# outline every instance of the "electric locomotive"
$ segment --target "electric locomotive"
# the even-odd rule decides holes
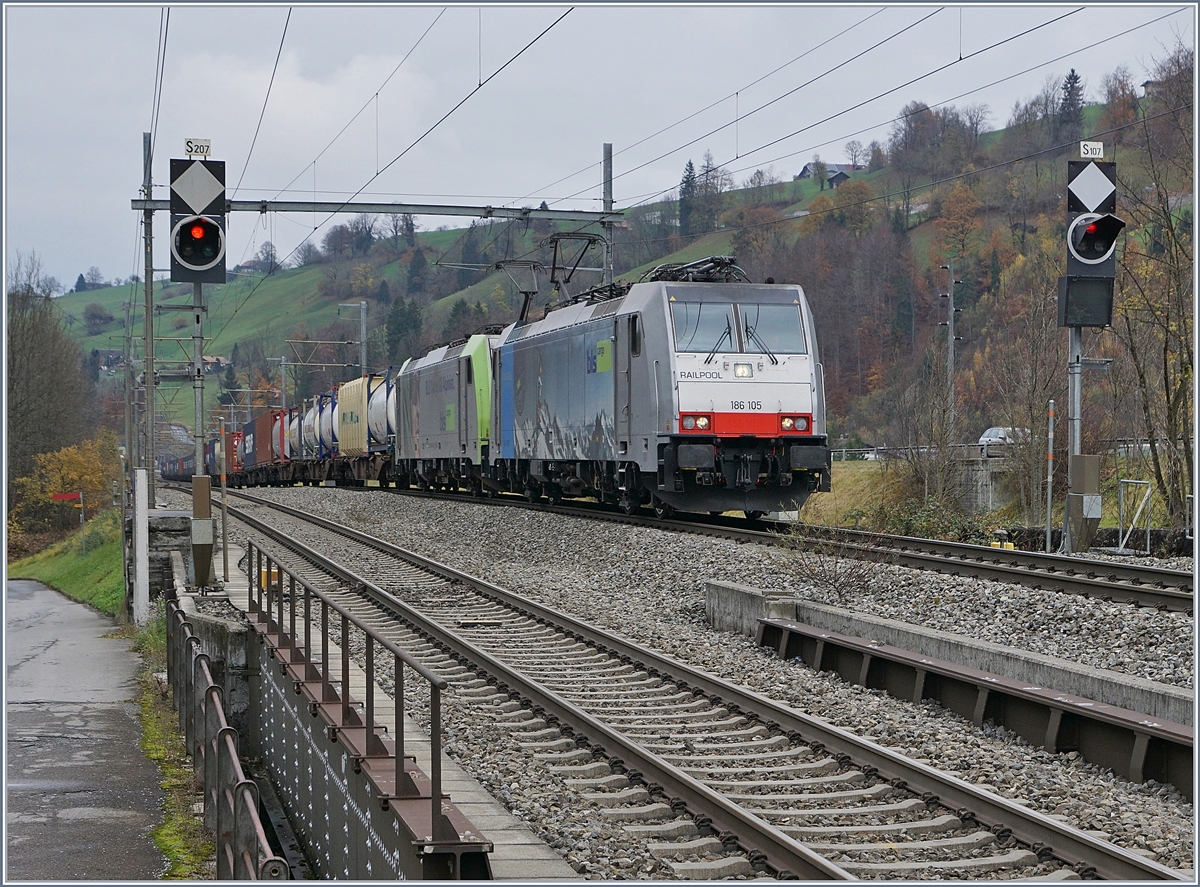
[[[493,429],[499,445],[481,480],[485,488],[518,490],[531,497],[595,496],[631,512],[649,503],[657,512],[742,510],[750,516],[799,508],[812,492],[829,490],[830,454],[826,437],[823,380],[811,313],[800,286],[751,283],[729,257],[713,257],[690,265],[661,266],[633,286],[599,289],[533,323],[517,323],[505,329],[496,345]]]

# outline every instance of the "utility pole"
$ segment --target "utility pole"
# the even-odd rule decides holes
[[[1052,525],[1053,489],[1052,491],[1054,467],[1054,400],[1050,399],[1048,407],[1047,477],[1045,541],[1045,551],[1049,554],[1052,550]]]
[[[132,301],[123,302],[124,316],[123,356],[125,382],[124,401],[124,440],[127,459],[123,460],[122,481],[122,490],[125,483],[125,469],[134,464],[136,449],[134,442],[133,416],[134,383],[132,343]]]
[[[144,171],[143,194],[147,205],[143,217],[145,260],[145,286],[144,351],[145,355],[144,392],[145,447],[140,464],[147,469],[147,507],[154,507],[156,502],[154,448],[155,390],[153,310],[153,209],[149,208],[152,198],[151,153],[151,134],[146,131],[143,135]]]
[[[939,266],[943,270],[947,270],[949,278],[948,292],[939,295],[948,299],[947,321],[938,324],[947,327],[947,354],[946,358],[947,394],[947,442],[953,442],[955,420],[955,405],[953,376],[954,370],[955,341],[962,338],[955,335],[955,315],[962,310],[954,307],[954,286],[961,282],[953,278],[952,261],[946,265]]]
[[[613,211],[613,186],[612,143],[603,143],[603,210],[607,215]],[[613,225],[611,221],[605,221],[603,225],[605,247],[604,284],[610,286],[613,282]]]
[[[360,375],[365,375],[366,371],[365,367],[366,363],[367,340],[366,329],[367,305],[366,299],[356,303],[360,310],[360,338],[358,343],[360,347]],[[355,303],[339,303],[339,307],[357,307]]]
[[[203,404],[204,385],[203,378],[203,354],[202,313],[206,310],[203,304],[202,283],[196,282],[193,286],[193,310],[194,316],[193,349],[194,374],[193,379],[195,419],[195,474],[205,474],[205,442]]]
[[[286,354],[278,358],[266,358],[271,362],[279,361],[281,369],[281,409],[286,416],[288,411],[286,365],[287,366]]]

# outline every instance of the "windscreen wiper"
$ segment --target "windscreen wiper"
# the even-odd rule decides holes
[[[726,328],[704,361],[705,365],[711,363],[715,356],[721,345],[727,338],[732,340],[732,331],[728,319]]]
[[[769,358],[773,365],[778,365],[779,361],[774,354],[755,332],[755,328],[747,324],[745,330],[747,337],[757,344]]]

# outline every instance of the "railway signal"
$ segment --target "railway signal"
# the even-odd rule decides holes
[[[1111,326],[1116,265],[1115,258],[1116,239],[1127,223],[1116,216],[1116,163],[1103,161],[1103,143],[1082,142],[1081,159],[1068,161],[1067,190],[1066,275],[1059,280],[1058,323],[1070,329],[1068,361],[1070,398],[1068,416],[1069,429],[1068,492],[1064,513],[1063,550],[1068,553],[1087,550],[1103,515],[1099,479],[1099,456],[1081,454],[1082,376],[1083,368],[1106,368],[1108,364],[1083,358],[1082,328]]]
[[[1113,214],[1116,208],[1115,162],[1073,161],[1068,162],[1068,219],[1066,241],[1067,261],[1065,277],[1059,280],[1059,325],[1073,328],[1110,326],[1111,322],[1115,273],[1115,241],[1127,223]]]
[[[171,159],[171,189],[170,194],[171,228],[171,282],[226,283],[225,212],[225,161]]]
[[[208,216],[191,215],[173,219],[171,238],[171,278],[173,282],[225,283],[225,237],[223,228],[217,220]]]

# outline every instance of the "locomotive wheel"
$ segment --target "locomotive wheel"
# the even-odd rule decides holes
[[[667,503],[655,498],[653,508],[656,517],[660,519],[665,519],[671,517],[675,511],[674,507]]]
[[[550,505],[555,506],[561,504],[563,496],[562,489],[556,484],[549,484],[547,490],[547,498]]]
[[[632,516],[640,511],[640,502],[634,499],[623,497],[619,503],[619,507],[624,514]]]
[[[537,486],[533,486],[524,488],[523,495],[529,503],[535,503],[540,502],[541,498],[540,491]]]
[[[759,520],[765,515],[765,511],[749,510],[744,512],[747,519],[752,520]]]

